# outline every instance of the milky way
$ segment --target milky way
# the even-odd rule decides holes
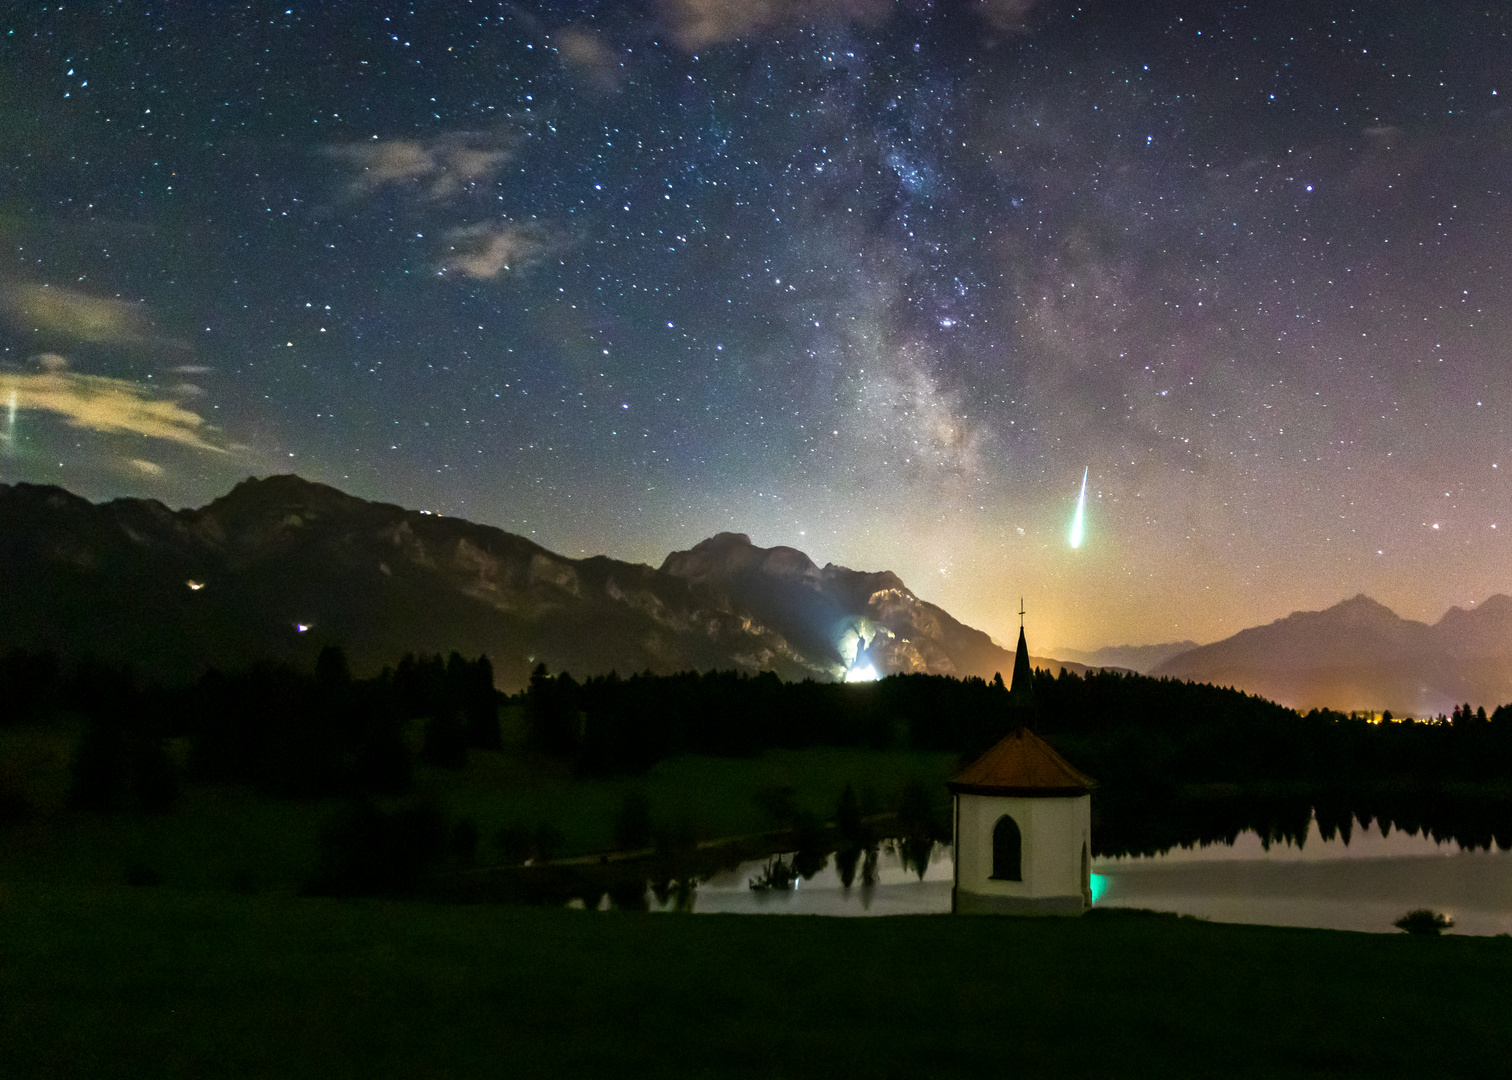
[[[861,569],[895,569],[918,593],[1009,642],[1021,593],[1039,643],[1078,646],[1214,636],[1363,591],[1419,619],[1507,588],[1508,357],[1512,14],[1482,5],[931,3],[671,0],[660,4],[122,5],[9,12],[0,25],[0,119],[7,149],[0,217],[0,397],[9,406],[0,477],[58,483],[93,497],[133,494],[198,505],[246,474],[293,471],[361,495],[496,524],[572,556],[601,553],[651,562],[725,528]],[[1089,465],[1084,545],[1065,543],[1080,469]]]

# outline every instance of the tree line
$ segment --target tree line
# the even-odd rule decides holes
[[[168,809],[181,779],[245,783],[282,797],[393,795],[409,791],[415,760],[460,769],[470,750],[500,748],[499,709],[507,703],[520,712],[531,749],[571,763],[581,775],[638,774],[664,758],[689,753],[747,757],[769,749],[823,746],[906,748],[974,756],[1015,726],[1030,725],[1098,783],[1104,808],[1137,801],[1140,813],[1120,817],[1155,820],[1200,785],[1302,785],[1315,803],[1343,793],[1472,784],[1493,787],[1512,778],[1512,705],[1456,708],[1451,718],[1383,723],[1321,709],[1304,714],[1230,688],[1113,672],[1034,674],[1032,695],[1011,695],[1003,680],[898,674],[867,684],[784,682],[774,675],[719,672],[575,678],[538,666],[524,689],[508,700],[495,689],[489,659],[410,655],[370,679],[353,678],[340,648],[324,649],[313,671],[263,664],[238,672],[211,670],[186,686],[142,685],[127,671],[86,663],[65,670],[52,656],[15,652],[0,655],[0,725],[63,709],[82,717],[86,728],[73,760],[74,804],[99,811]],[[168,739],[185,749],[171,757]]]
[[[298,798],[403,794],[410,789],[415,759],[450,768],[462,768],[469,748],[499,749],[498,694],[489,659],[409,655],[371,679],[354,679],[341,649],[327,646],[310,672],[285,664],[261,664],[237,673],[211,669],[190,685],[174,687],[140,683],[130,670],[86,662],[66,670],[50,655],[13,651],[0,656],[0,725],[20,723],[67,711],[81,718],[85,727],[72,759],[72,804],[106,813],[130,809],[154,812],[171,808],[182,776],[193,781],[246,783],[275,796]],[[418,749],[412,747],[407,733],[415,720],[423,721]],[[169,739],[187,746],[180,763],[169,754]]]
[[[592,774],[634,773],[675,754],[749,755],[774,747],[847,746],[895,747],[976,755],[1017,725],[1029,725],[1103,786],[1156,793],[1195,783],[1304,782],[1337,786],[1382,779],[1481,781],[1512,776],[1512,705],[1498,706],[1493,713],[1458,706],[1452,719],[1379,723],[1329,710],[1297,711],[1231,688],[1118,672],[1036,672],[1029,702],[1012,695],[1002,680],[901,673],[865,684],[783,682],[769,672],[753,676],[728,672],[593,677],[579,683],[568,673],[551,675],[542,665],[519,696],[533,745]]]

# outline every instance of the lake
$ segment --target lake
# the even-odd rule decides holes
[[[1488,935],[1512,932],[1512,852],[1461,850],[1457,844],[1395,830],[1387,834],[1355,825],[1349,844],[1338,837],[1324,841],[1314,820],[1302,844],[1264,843],[1254,832],[1242,833],[1232,846],[1222,844],[1176,849],[1156,856],[1093,860],[1093,893],[1097,906],[1149,908],[1219,921],[1396,933],[1393,921],[1411,909],[1427,907],[1453,916],[1453,933]],[[787,889],[752,890],[749,883],[766,869],[767,861],[751,861],[700,882],[693,900],[694,912],[854,916],[949,913],[953,865],[948,846],[935,846],[922,879],[889,844],[878,852],[874,881],[844,887],[833,858],[815,875]]]

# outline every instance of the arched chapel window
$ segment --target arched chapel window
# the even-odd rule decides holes
[[[993,868],[991,878],[999,880],[1022,881],[1021,869],[1022,839],[1019,827],[1012,817],[1005,815],[998,822],[993,831]]]

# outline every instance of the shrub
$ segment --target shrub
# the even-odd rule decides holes
[[[652,835],[649,799],[643,791],[633,790],[624,794],[615,824],[614,837],[616,848],[623,851],[645,848],[650,844]]]
[[[1454,925],[1453,919],[1441,913],[1426,908],[1412,910],[1394,922],[1395,926],[1409,934],[1424,935],[1438,935]]]
[[[431,803],[419,801],[387,812],[368,800],[355,804],[326,824],[320,833],[321,865],[308,890],[319,895],[394,895],[414,892],[432,874],[445,850],[448,833],[442,812]]]

